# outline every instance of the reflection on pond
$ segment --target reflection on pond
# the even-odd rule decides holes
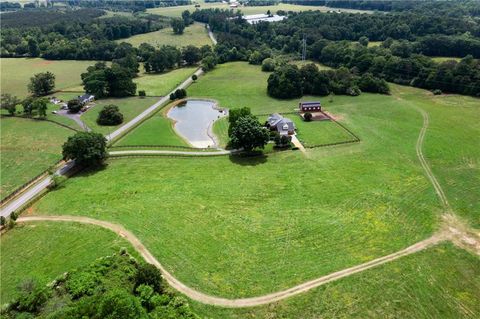
[[[200,148],[216,147],[215,137],[214,136],[212,130],[213,123],[220,118],[227,115],[227,111],[219,110],[214,102],[203,100],[187,100],[185,104],[172,107],[167,114],[168,117],[175,121],[174,127],[178,134],[187,140],[192,146]]]

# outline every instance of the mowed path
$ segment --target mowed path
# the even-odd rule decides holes
[[[170,274],[148,250],[135,235],[120,225],[104,221],[97,220],[85,217],[69,216],[42,216],[22,217],[18,219],[19,222],[48,221],[78,222],[100,226],[113,231],[130,242],[146,261],[156,266],[162,273],[164,277],[171,286],[193,300],[206,304],[218,306],[237,308],[258,306],[275,302],[297,295],[333,281],[370,269],[420,251],[435,245],[443,241],[448,240],[461,247],[480,255],[480,235],[466,226],[457,219],[451,210],[444,192],[430,168],[423,154],[423,143],[429,123],[428,114],[422,109],[415,107],[423,116],[423,124],[416,143],[416,150],[417,156],[425,173],[435,190],[444,209],[443,224],[441,230],[428,238],[399,251],[370,261],[365,263],[341,270],[306,282],[282,291],[251,298],[229,299],[208,295],[189,287]]]

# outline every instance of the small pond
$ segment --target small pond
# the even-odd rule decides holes
[[[186,103],[171,108],[167,114],[169,118],[175,121],[174,127],[177,133],[188,141],[193,146],[199,148],[216,147],[215,138],[212,131],[213,122],[227,115],[227,111],[220,110],[216,107],[216,103],[206,100],[187,100]]]

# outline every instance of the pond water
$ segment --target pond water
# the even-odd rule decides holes
[[[215,138],[212,131],[213,122],[227,115],[227,111],[221,111],[216,108],[216,104],[212,101],[198,100],[187,100],[186,104],[179,105],[171,108],[167,114],[168,117],[175,121],[174,127],[177,133],[188,141],[193,146],[199,148],[216,147]]]

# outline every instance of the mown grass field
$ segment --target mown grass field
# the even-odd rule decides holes
[[[312,150],[307,159],[301,152],[285,152],[264,158],[243,159],[223,157],[207,158],[164,158],[116,159],[109,162],[108,168],[94,174],[79,175],[67,181],[63,189],[47,195],[32,208],[34,214],[61,214],[65,211],[72,215],[86,215],[118,222],[134,232],[166,267],[187,284],[206,292],[229,297],[254,296],[290,287],[301,282],[396,251],[430,235],[436,227],[440,209],[433,191],[416,158],[415,146],[422,120],[417,111],[393,97],[369,94],[356,97],[337,96],[330,106],[332,113],[343,115],[343,121],[363,138],[360,144]]]
[[[130,244],[112,232],[99,227],[74,223],[58,222],[35,222],[33,223],[22,224],[2,235],[0,245],[2,256],[0,260],[1,277],[0,294],[0,305],[8,302],[17,294],[17,286],[26,280],[35,278],[43,285],[52,281],[59,275],[92,262],[97,258],[117,253],[121,247],[126,247],[131,254],[138,257],[137,253],[131,248]]]
[[[56,82],[55,90],[60,90],[81,85],[81,73],[86,72],[87,67],[94,64],[94,61],[56,61],[46,60],[39,58],[2,58],[1,63],[1,89],[2,93],[8,93],[16,95],[20,98],[24,98],[28,95],[27,86],[32,76],[37,73],[51,71],[56,77],[55,84]]]
[[[294,115],[290,115],[290,117],[295,123],[297,130],[297,137],[305,147],[312,147],[327,144],[339,143],[354,140],[355,138],[347,131],[334,122],[332,121],[316,121],[306,122]]]
[[[109,134],[132,119],[154,103],[159,99],[154,97],[138,98],[140,97],[129,97],[127,98],[115,98],[103,99],[96,101],[96,105],[83,114],[81,118],[86,124],[90,128],[94,131],[104,134]],[[108,126],[98,125],[96,121],[98,117],[98,113],[103,109],[103,107],[111,104],[118,106],[120,111],[124,117],[124,121],[120,125],[112,126]]]
[[[189,144],[176,134],[173,127],[173,122],[165,116],[164,112],[160,111],[144,122],[128,134],[118,141],[115,145],[118,146],[152,145],[165,146],[189,146]]]
[[[61,158],[61,145],[66,141],[67,137],[76,133],[69,129],[47,122],[33,120],[13,117],[5,117],[0,120],[1,131],[1,198],[5,197],[17,188],[48,168]]]
[[[195,67],[186,67],[173,70],[166,73],[158,74],[144,74],[141,76],[134,79],[134,81],[137,85],[137,91],[144,90],[146,91],[147,96],[164,96],[168,94],[175,88],[180,84],[190,77],[194,73],[197,68]]]
[[[274,15],[278,10],[299,12],[300,11],[317,10],[325,12],[330,11],[337,11],[357,13],[369,13],[372,11],[353,10],[355,9],[339,9],[322,6],[297,5],[280,3],[278,5],[266,6],[252,6],[240,7],[237,9],[246,15],[266,13],[270,10]],[[190,5],[147,9],[148,13],[171,17],[179,17],[183,11],[188,10],[191,12],[196,10],[195,5]],[[219,2],[215,2],[205,3],[203,0],[195,1],[200,4],[200,9],[230,9],[229,5]]]
[[[444,244],[424,251],[326,285],[286,300],[265,306],[242,309],[228,309],[202,305],[195,302],[189,303],[198,314],[211,318],[313,318],[453,318],[477,318],[480,314],[480,259],[449,244]]]
[[[187,27],[186,27],[182,35],[178,35],[174,34],[172,28],[168,27],[154,32],[136,35],[126,39],[117,40],[117,42],[126,42],[131,44],[136,47],[143,43],[148,43],[156,47],[164,45],[170,45],[179,47],[183,47],[188,45],[192,45],[200,47],[204,45],[211,45],[212,43],[205,28],[205,25],[201,23],[195,23]]]

